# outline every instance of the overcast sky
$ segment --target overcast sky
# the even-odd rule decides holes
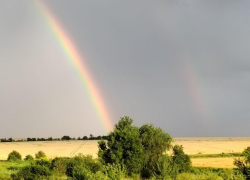
[[[113,124],[117,123],[120,118],[126,115],[131,117],[137,126],[148,123],[154,124],[174,136],[250,136],[250,10],[250,1],[211,0],[207,1],[193,0],[169,0],[163,1],[129,0],[124,1],[110,0],[101,1],[77,0],[51,0],[45,2],[74,43],[85,62],[101,94]],[[0,137],[60,137],[64,135],[75,137],[92,134],[97,135],[102,135],[106,133],[83,83],[76,70],[71,64],[59,42],[42,16],[33,0],[1,0],[0,5]]]

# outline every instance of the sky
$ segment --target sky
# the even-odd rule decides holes
[[[76,48],[102,99],[111,124],[115,124],[124,116],[128,116],[133,119],[134,125],[152,124],[162,129],[174,137],[217,137],[250,136],[250,50],[250,10],[250,1],[237,1],[229,0],[225,1],[175,0],[158,1],[140,0],[108,0],[104,1],[74,0],[41,0],[53,15]],[[92,134],[97,135],[107,135],[106,125],[100,117],[86,86],[45,19],[43,10],[39,1],[27,0],[1,0],[0,7],[0,138],[19,137],[61,137],[65,135],[76,137]]]

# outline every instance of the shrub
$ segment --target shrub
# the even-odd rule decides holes
[[[213,173],[207,174],[197,174],[199,175],[195,174],[187,173],[181,173],[183,174],[179,174],[177,177],[177,180],[225,180],[221,177],[220,177],[217,175]]]
[[[26,161],[33,161],[34,159],[35,158],[31,155],[26,155],[24,159]]]
[[[58,157],[54,158],[51,162],[51,169],[55,172],[59,174],[64,174],[62,175],[66,174],[67,167],[68,161],[69,163],[69,158],[61,157]]]
[[[98,161],[92,158],[92,156],[85,156],[80,154],[80,155],[77,156],[68,160],[67,165],[66,171],[66,175],[70,177],[74,177],[74,174],[77,174],[77,170],[81,171],[82,172],[86,175],[87,172],[96,173],[99,171],[102,171],[103,167],[101,163]],[[86,169],[86,171],[84,170],[82,170],[82,168]]]
[[[21,154],[18,152],[14,150],[15,151],[13,151],[8,155],[8,159],[6,160],[11,161],[20,161],[21,159]]]
[[[19,171],[16,174],[12,174],[11,176],[13,180],[19,180],[21,179],[26,180],[43,179],[47,177],[51,176],[51,172],[48,167],[34,164],[31,164],[31,165],[24,167]]]
[[[87,169],[82,166],[78,166],[74,168],[73,173],[73,179],[80,180],[107,180],[107,178],[104,174],[99,171],[95,173],[94,173]],[[119,180],[118,178],[117,180]]]
[[[37,159],[42,158],[46,158],[46,154],[42,151],[38,151],[35,155],[36,160]]]
[[[191,168],[191,161],[189,157],[189,156],[184,153],[183,148],[181,145],[175,145],[173,148],[173,163],[177,166],[178,170],[178,173],[186,172],[190,170]]]
[[[108,164],[105,168],[105,173],[108,177],[109,178],[111,179],[109,180],[119,180],[124,179],[125,175],[125,168],[118,164],[112,164],[114,165]]]
[[[42,158],[42,157],[34,162],[36,163],[34,164],[38,165],[47,167],[47,168],[51,169],[51,161],[46,158]]]
[[[250,147],[248,147],[242,152],[242,156],[244,157],[240,158],[234,160],[234,165],[237,166],[238,169],[246,178],[248,180],[250,179]]]

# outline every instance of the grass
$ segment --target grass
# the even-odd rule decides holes
[[[242,153],[222,153],[220,154],[201,154],[189,155],[190,158],[214,158],[229,157],[238,157],[242,156]]]
[[[19,169],[30,164],[31,163],[26,161],[12,162],[4,161],[0,161],[0,179],[10,179],[10,177],[12,173],[16,173]]]

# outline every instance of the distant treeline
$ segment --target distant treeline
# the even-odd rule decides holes
[[[98,136],[96,137],[91,134],[90,135],[89,137],[85,136],[76,138],[71,138],[70,136],[66,136],[66,135],[61,138],[51,138],[53,137],[45,138],[31,138],[29,137],[26,139],[15,140],[12,138],[5,139],[7,138],[0,139],[0,142],[15,142],[32,141],[52,141],[69,140],[107,140],[107,136]]]

